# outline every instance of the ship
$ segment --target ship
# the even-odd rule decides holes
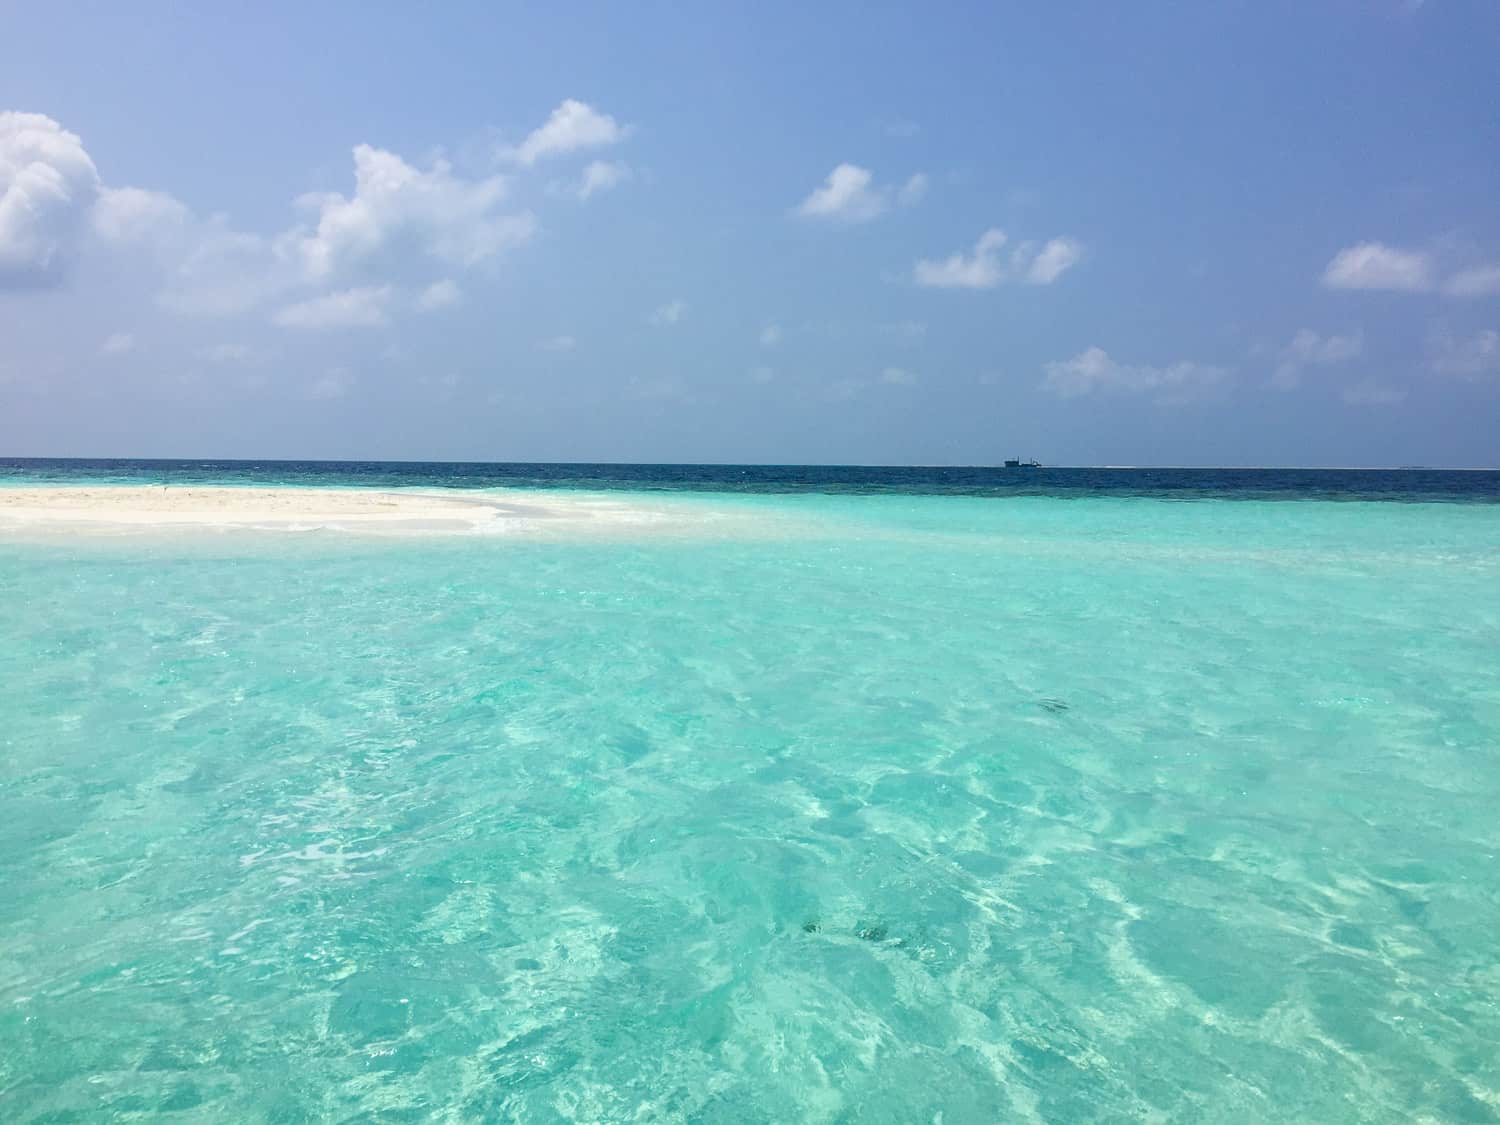
[[[1009,469],[1020,468],[1040,468],[1040,463],[1035,460],[1008,459],[1004,461],[1004,467]]]

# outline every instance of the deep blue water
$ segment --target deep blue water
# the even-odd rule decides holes
[[[1379,500],[1415,502],[1500,502],[1500,470],[1235,468],[1062,468],[1009,469],[989,466],[847,466],[339,461],[80,459],[0,458],[0,477],[45,483],[87,480],[145,482],[347,485],[374,487],[517,488],[651,491],[1081,497],[1108,496],[1244,499]]]

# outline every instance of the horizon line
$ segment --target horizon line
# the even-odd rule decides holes
[[[642,467],[885,469],[1005,469],[1003,462],[921,463],[849,462],[647,461],[611,460],[491,460],[456,458],[368,458],[288,457],[126,456],[96,455],[86,456],[0,455],[0,462],[31,461],[96,461],[244,464],[270,463],[282,464],[511,465]],[[1016,469],[1140,471],[1193,470],[1344,472],[1363,471],[1500,472],[1500,466],[1395,465],[1276,465],[1164,464],[1044,464]]]

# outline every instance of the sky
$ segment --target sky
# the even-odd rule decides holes
[[[0,38],[0,455],[983,465],[1019,455],[1052,464],[1500,466],[1500,5],[1490,0],[1203,0],[1191,3],[665,4],[82,4],[8,5]]]

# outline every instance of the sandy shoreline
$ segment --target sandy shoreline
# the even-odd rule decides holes
[[[424,491],[274,487],[142,485],[42,486],[0,488],[0,534],[30,531],[126,532],[159,529],[254,530],[293,532],[324,530],[377,534],[464,534],[505,533],[587,527],[602,532],[672,519],[656,506],[587,496],[509,492],[447,493]]]

